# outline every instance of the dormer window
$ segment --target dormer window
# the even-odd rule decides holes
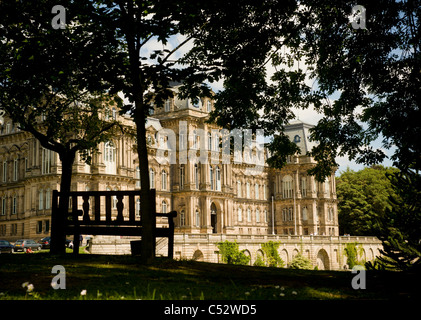
[[[169,112],[170,110],[170,100],[166,100],[165,103],[164,108],[165,112]]]
[[[205,111],[210,112],[211,112],[211,109],[212,105],[211,101],[207,101],[207,110]]]
[[[294,138],[294,143],[298,143],[302,140],[301,139],[299,135],[295,135]]]

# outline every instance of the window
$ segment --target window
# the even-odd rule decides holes
[[[292,177],[290,176],[285,176],[282,180],[282,190],[283,198],[291,198],[293,193],[292,184]]]
[[[195,215],[195,223],[196,227],[200,227],[200,214],[198,210],[196,208]]]
[[[247,221],[250,222],[251,222],[251,210],[249,207],[247,210]]]
[[[221,191],[221,175],[220,168],[218,167],[216,167],[216,190]]]
[[[141,185],[140,176],[140,168],[138,165],[136,168],[136,183],[135,187],[139,189],[140,189]]]
[[[211,190],[214,190],[214,172],[212,167],[211,165],[209,170],[210,174],[210,178]]]
[[[256,182],[255,187],[255,199],[259,199],[259,186]]]
[[[13,173],[13,180],[16,181],[18,180],[18,169],[19,171],[18,164],[18,159],[16,159],[14,160]]]
[[[185,177],[184,172],[184,167],[183,163],[180,167],[180,190],[184,189],[184,181]]]
[[[180,213],[180,226],[185,226],[185,213],[183,209]]]
[[[4,161],[3,164],[3,182],[7,182],[7,161]]]
[[[170,110],[170,100],[166,100],[165,103],[164,108],[165,112],[169,112]]]
[[[167,190],[167,174],[165,170],[163,170],[161,176],[162,181],[161,182],[161,186],[162,190]]]
[[[194,167],[195,169],[195,173],[194,171],[195,177],[195,183],[196,189],[199,189],[199,168],[197,164],[196,163]]]
[[[285,221],[292,221],[293,219],[293,211],[292,207],[288,208],[284,208],[282,211],[282,220]]]
[[[301,139],[299,135],[295,135],[294,138],[294,143],[298,143],[302,140]]]
[[[149,177],[150,181],[150,188],[153,189],[155,188],[155,173],[153,169],[151,167],[150,169],[150,173],[149,171],[150,175]]]
[[[256,209],[256,222],[260,222],[260,210],[258,209]]]
[[[239,179],[237,182],[237,195],[238,197],[242,197],[241,182]]]
[[[302,177],[301,180],[301,191],[302,197],[306,197],[307,195],[307,181],[306,177]]]
[[[267,188],[265,184],[263,186],[263,200],[267,200],[267,192],[266,188]]]
[[[136,209],[135,214],[138,219],[140,216],[140,208],[141,204],[140,199],[139,197],[136,201]]]
[[[333,213],[334,211],[332,207],[329,207],[328,210],[328,221],[332,221],[333,219],[334,214]]]
[[[12,205],[12,214],[17,214],[17,197],[15,196],[13,196]]]
[[[44,208],[44,194],[43,190],[39,190],[39,210],[43,210]]]
[[[208,134],[208,150],[212,150],[212,135],[209,131]]]
[[[193,142],[192,149],[197,149],[198,144],[197,141],[198,143],[198,138],[197,131],[195,130],[193,130]]]
[[[117,204],[118,200],[116,195],[115,195],[113,196],[112,197],[112,209],[117,209]],[[118,189],[116,188],[114,188],[114,191],[118,191]]]
[[[268,212],[265,208],[264,213],[265,224],[266,223],[268,222]]]
[[[117,114],[116,108],[112,108],[112,119],[115,120],[116,120]]]
[[[238,208],[238,221],[242,221],[243,220],[242,213],[242,208]]]
[[[208,100],[207,103],[207,112],[211,112],[212,105],[211,101]]]
[[[41,151],[41,157],[42,163],[41,170],[42,174],[50,174],[51,160],[52,155],[51,150],[44,148],[42,148]]]
[[[106,173],[109,174],[115,174],[116,172],[116,149],[113,143],[114,142],[109,141],[104,144],[104,163],[106,167]]]
[[[302,210],[302,219],[303,221],[307,221],[308,220],[308,216],[307,207],[303,207]]]
[[[331,195],[330,194],[330,183],[329,179],[326,179],[325,184],[324,182],[325,188],[326,197],[327,196]]]
[[[246,187],[246,196],[249,200],[250,198],[250,182],[247,182]]]
[[[6,197],[3,197],[2,200],[2,208],[1,215],[6,215],[7,204],[7,200]]]
[[[163,200],[162,203],[162,213],[167,213],[167,204],[165,200]]]
[[[42,225],[43,225],[42,221],[38,221],[37,224],[37,233],[42,233]]]

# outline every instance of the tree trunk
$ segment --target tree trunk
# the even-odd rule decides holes
[[[59,154],[60,159],[62,164],[62,170],[60,186],[60,198],[58,211],[52,212],[52,220],[51,240],[50,254],[65,254],[65,244],[66,236],[64,232],[64,223],[67,216],[69,205],[69,193],[71,189],[72,167],[74,162],[75,156],[75,152],[72,151]]]

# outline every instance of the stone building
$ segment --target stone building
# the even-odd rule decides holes
[[[307,170],[315,165],[315,160],[305,154],[313,146],[309,140],[310,125],[296,120],[286,128],[287,135],[301,148],[301,153],[290,157],[285,168],[279,170],[268,167],[265,161],[268,155],[263,143],[263,132],[252,132],[248,130],[229,132],[206,122],[213,107],[212,99],[204,98],[195,103],[189,99],[181,100],[175,96],[165,102],[164,108],[155,108],[146,124],[149,149],[149,174],[151,187],[156,189],[157,212],[177,211],[175,222],[177,238],[183,235],[219,235],[238,237],[251,235],[255,239],[268,239],[272,236],[339,236],[336,191],[334,173],[321,184],[307,174]],[[49,235],[51,230],[51,206],[52,190],[59,189],[61,166],[57,154],[41,147],[38,141],[28,133],[20,130],[6,115],[1,118],[0,145],[0,238],[12,241],[22,238],[31,238],[37,240]],[[138,159],[130,136],[120,135],[99,146],[99,152],[93,155],[92,164],[87,166],[78,156],[73,167],[72,191],[118,190],[132,190],[140,188],[140,176]],[[133,126],[132,120],[113,109],[109,113],[127,127]],[[228,144],[227,136],[234,140],[234,148]],[[181,258],[186,256],[177,249]]]
[[[236,153],[224,148],[222,140],[225,132],[215,125],[206,123],[214,102],[207,97],[194,104],[190,99],[182,100],[175,97],[166,102],[164,108],[156,109],[146,123],[149,148],[149,173],[152,187],[157,190],[157,212],[177,211],[176,233],[271,234],[300,235],[338,235],[338,224],[334,174],[322,184],[305,172],[316,163],[304,153],[309,149],[308,130],[311,126],[298,121],[287,127],[287,132],[302,150],[302,154],[290,157],[288,165],[282,170],[271,169],[264,163],[267,153],[262,144],[250,139],[246,146],[246,130],[241,147]],[[0,236],[13,241],[19,238],[40,238],[50,233],[51,200],[52,190],[59,189],[61,165],[57,154],[40,146],[39,142],[27,132],[22,131],[4,115],[0,135],[0,200]],[[132,190],[140,187],[138,159],[133,149],[133,140],[128,136],[119,136],[99,146],[99,153],[95,154],[91,165],[86,165],[78,156],[73,167],[72,190],[84,191],[105,190]],[[110,113],[126,126],[134,126],[128,116],[119,116],[114,109]]]

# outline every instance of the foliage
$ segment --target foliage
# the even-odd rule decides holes
[[[349,169],[345,171],[337,178],[336,187],[338,202],[338,214],[340,234],[363,235],[372,235],[374,231],[373,226],[377,218],[383,216],[386,209],[390,209],[392,205],[388,197],[394,195],[394,191],[388,178],[387,174],[399,171],[394,168],[385,168],[382,166],[374,166],[356,172]]]
[[[280,256],[279,255],[278,250],[280,245],[280,241],[274,242],[276,241],[269,241],[267,242],[261,244],[262,251],[263,249],[266,265],[269,267],[284,267],[284,262]]]
[[[228,264],[241,265],[245,265],[249,264],[250,258],[249,256],[245,255],[244,250],[240,251],[239,246],[236,241],[232,242],[231,242],[227,240],[226,241],[217,243],[217,245],[220,251],[222,257],[222,261]]]
[[[297,254],[291,262],[289,266],[289,268],[294,269],[303,269],[310,270],[314,269],[314,268],[310,260],[302,255],[300,252],[299,254]]]
[[[358,258],[362,253],[362,248],[360,245],[359,247],[357,243],[347,243],[344,249],[345,256],[347,257],[347,263],[349,268],[351,269],[356,265],[364,265],[366,261],[359,261]]]
[[[378,257],[379,262],[385,269],[396,269],[403,270],[415,268],[420,268],[421,264],[421,183],[421,177],[417,172],[409,171],[399,172],[389,175],[392,184],[396,193],[395,195],[390,197],[392,203],[392,207],[387,209],[384,215],[378,218],[374,228],[375,234],[382,242],[383,248],[381,252],[383,256]]]
[[[320,0],[316,1],[301,1],[302,9],[297,16],[303,31],[299,51],[309,68],[310,78],[317,80],[317,88],[312,95],[321,97],[314,106],[323,116],[312,133],[312,137],[320,143],[311,153],[318,162],[317,170],[311,171],[319,175],[329,174],[331,168],[336,166],[335,156],[347,156],[351,159],[369,165],[380,163],[385,157],[384,149],[394,148],[392,159],[402,170],[412,165],[416,168],[421,169],[420,127],[417,119],[421,118],[419,105],[421,84],[419,31],[421,20],[420,1],[393,1],[385,0],[364,2],[366,18],[366,29],[355,29],[349,20],[355,1]],[[369,144],[380,137],[382,144],[380,148],[375,149]]]
[[[253,265],[256,266],[266,266],[266,265],[262,256],[263,255],[258,254],[256,259]]]

